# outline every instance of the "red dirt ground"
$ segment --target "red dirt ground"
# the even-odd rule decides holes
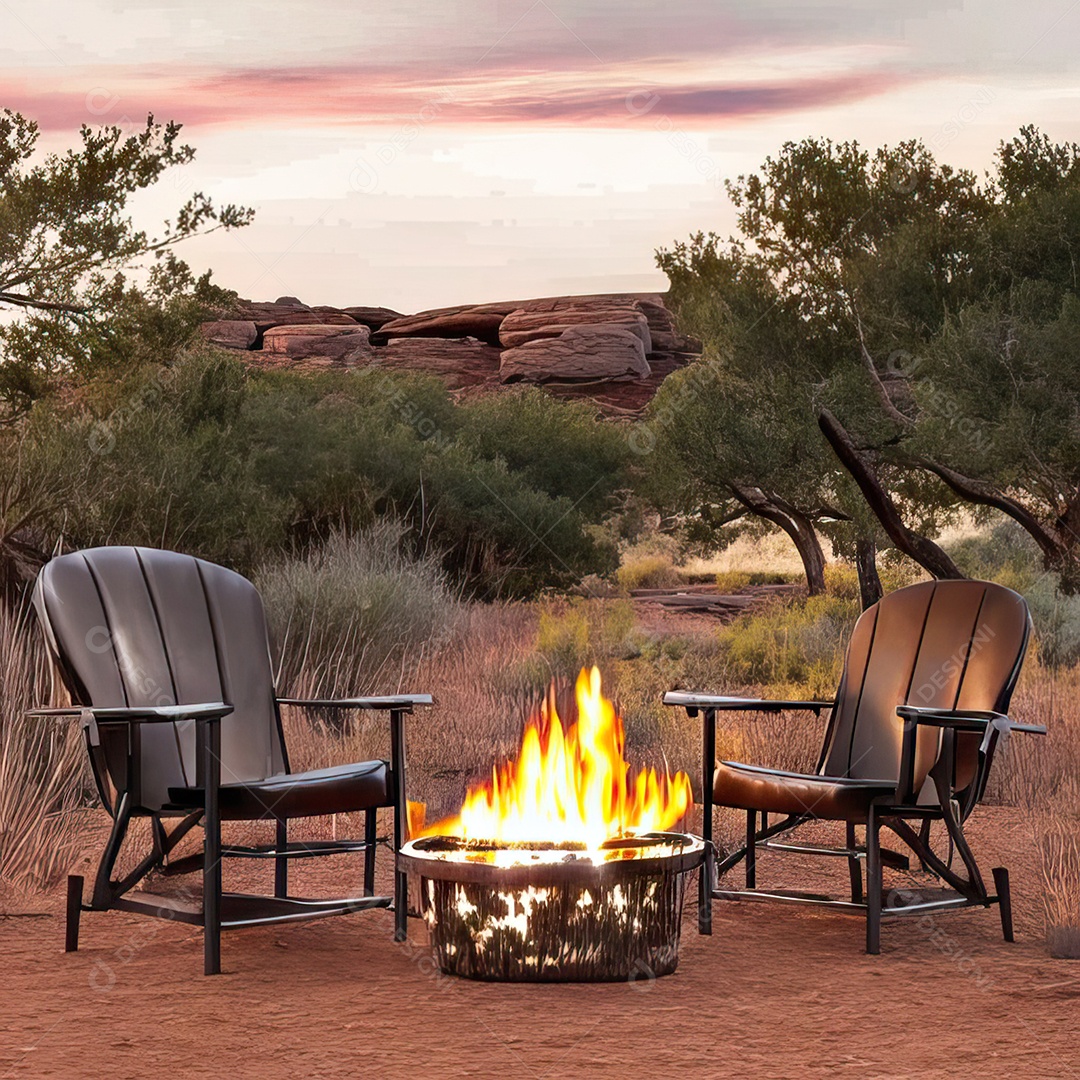
[[[388,911],[225,935],[221,978],[201,977],[201,936],[192,928],[114,912],[84,915],[80,953],[64,955],[60,896],[23,904],[23,915],[0,917],[0,1077],[373,1077],[779,1077],[1080,1077],[1080,963],[1051,960],[1044,949],[1028,826],[1015,811],[985,806],[970,823],[973,845],[989,866],[1005,861],[1013,870],[1018,940],[1010,946],[1001,941],[996,911],[978,911],[885,925],[882,956],[865,956],[859,920],[771,905],[716,903],[712,938],[697,936],[688,899],[680,967],[675,975],[650,982],[579,985],[504,985],[467,982],[433,972],[422,923],[411,921],[409,945],[394,944]],[[758,872],[761,883],[806,883],[805,865],[766,855]],[[307,876],[310,893],[358,870],[356,862]]]

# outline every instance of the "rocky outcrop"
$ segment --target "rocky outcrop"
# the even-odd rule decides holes
[[[220,320],[202,324],[202,334],[210,344],[229,349],[246,350],[253,348],[258,337],[258,333],[255,323],[249,320]]]
[[[503,315],[497,312],[481,312],[471,307],[435,310],[393,320],[382,325],[375,337],[377,342],[403,337],[420,337],[443,338],[471,337],[495,345],[499,344],[499,336]]]
[[[456,393],[494,392],[504,385],[519,382],[541,383],[557,396],[589,398],[611,415],[633,414],[644,408],[666,376],[700,354],[701,344],[679,333],[660,293],[607,293],[591,295],[531,298],[434,309],[409,315],[378,306],[307,306],[295,297],[281,297],[273,302],[239,301],[216,321],[203,324],[203,336],[215,345],[245,352],[254,366],[318,372],[369,366],[435,375]]]
[[[232,314],[234,318],[253,321],[259,336],[274,327],[288,325],[355,325],[357,321],[343,312],[335,309],[316,311],[305,306],[298,306],[293,304],[240,302]]]
[[[500,379],[505,383],[520,381],[539,382],[588,382],[647,378],[651,372],[640,336],[631,330],[609,325],[573,326],[562,331],[558,337],[539,338],[503,352],[500,367]]]
[[[651,332],[645,316],[637,306],[591,306],[564,307],[554,311],[518,309],[504,318],[499,329],[499,340],[504,349],[513,349],[539,339],[560,337],[568,328],[575,326],[611,326],[632,332],[641,340],[644,353],[652,352]]]
[[[379,366],[388,369],[432,374],[441,377],[450,389],[457,390],[489,383],[498,378],[501,354],[499,349],[471,337],[447,339],[406,337],[392,339],[386,346],[375,349],[370,366]]]
[[[391,309],[383,307],[350,306],[341,310],[359,323],[365,325],[370,329],[374,331],[379,329],[387,323],[393,320],[403,318],[402,314]]]
[[[352,322],[351,326],[337,325],[287,325],[274,327],[264,332],[262,353],[277,358],[277,366],[283,366],[283,361],[324,361],[323,367],[358,365],[370,361],[373,352],[369,339],[370,332],[367,327]]]

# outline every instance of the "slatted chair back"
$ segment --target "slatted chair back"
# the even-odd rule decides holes
[[[44,566],[34,590],[34,603],[59,671],[75,704],[102,707],[130,707],[224,701],[235,709],[221,727],[222,783],[261,779],[288,771],[275,696],[265,617],[259,593],[246,578],[225,568],[176,552],[130,547],[102,547],[59,557]],[[169,802],[168,788],[196,784],[194,721],[101,729],[101,745],[90,752],[105,805],[112,806],[105,779],[114,790],[126,788],[129,732],[140,741],[133,759],[139,774],[133,793],[137,811],[156,812]]]
[[[1012,590],[992,583],[950,580],[919,583],[890,593],[862,614],[854,629],[847,650],[844,670],[818,770],[820,775],[899,780],[903,724],[895,709],[903,704],[951,709],[1007,711],[1030,635],[1031,621],[1026,601]],[[980,735],[962,734],[957,736],[954,791],[960,798],[976,777]],[[938,755],[941,733],[928,727],[918,733],[912,791],[921,792]]]

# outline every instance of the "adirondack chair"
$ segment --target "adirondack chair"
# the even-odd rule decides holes
[[[406,936],[406,881],[397,873],[394,897],[373,895],[378,809],[392,809],[394,853],[401,845],[406,819],[404,717],[416,707],[432,704],[430,695],[412,694],[313,701],[278,697],[274,687],[266,623],[259,593],[247,579],[225,568],[179,553],[134,547],[102,547],[54,558],[38,575],[33,598],[45,638],[75,708],[34,710],[39,717],[75,717],[80,720],[98,792],[113,821],[88,902],[84,902],[82,876],[68,880],[66,949],[78,949],[80,912],[119,909],[203,926],[205,974],[220,972],[220,931],[394,906],[396,939]],[[390,758],[295,773],[290,770],[281,721],[281,705],[387,712],[390,720]],[[288,894],[289,861],[348,852],[364,853],[363,893],[341,899],[307,900]],[[364,839],[290,843],[287,829],[290,819],[357,811],[365,812]],[[274,895],[261,896],[223,892],[221,865],[224,858],[266,859],[274,864]],[[150,818],[152,847],[124,877],[113,875],[132,818]],[[221,820],[275,821],[274,843],[248,846],[221,843]],[[135,888],[153,871],[166,875],[202,871],[202,889],[187,898]],[[202,853],[169,861],[178,843],[198,825],[204,832]]]
[[[1031,622],[1026,602],[1016,592],[989,582],[948,580],[916,584],[889,594],[862,614],[853,630],[837,695],[832,701],[751,699],[681,691],[666,693],[664,703],[703,717],[703,832],[712,852],[714,805],[746,811],[746,843],[719,860],[710,857],[700,879],[699,931],[710,934],[712,899],[772,899],[866,913],[866,952],[879,953],[881,920],[964,907],[998,905],[1005,940],[1014,940],[1008,869],[993,868],[994,893],[989,892],[964,833],[964,822],[983,797],[998,743],[1011,732],[1046,733],[1041,725],[1016,723],[1006,715],[1027,647]],[[791,709],[831,714],[816,770],[808,775],[715,759],[716,716],[736,712],[773,713]],[[850,874],[850,899],[837,899],[787,890],[761,890],[756,883],[756,853],[760,849],[847,857]],[[880,847],[880,829],[885,826],[945,885],[941,895],[924,895],[917,890],[897,890],[883,906],[882,864],[908,868],[909,857]],[[776,839],[816,819],[846,824],[846,846],[837,849]],[[745,861],[746,889],[719,888],[715,879]],[[951,847],[946,859],[932,849],[930,826],[944,821]],[[952,847],[960,857],[964,873],[952,868]],[[857,825],[866,830],[864,843],[857,843]]]

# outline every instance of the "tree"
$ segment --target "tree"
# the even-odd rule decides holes
[[[848,519],[836,506],[831,480],[836,471],[814,427],[810,396],[815,358],[804,349],[799,318],[758,264],[738,248],[723,251],[714,239],[699,235],[659,257],[672,282],[671,300],[683,329],[702,338],[705,359],[668,377],[651,405],[644,430],[650,437],[642,445],[656,443],[649,465],[653,501],[689,517],[691,530],[715,537],[717,530],[747,517],[758,518],[785,532],[800,554],[810,594],[823,592],[825,559],[816,523]]]
[[[0,398],[18,414],[64,374],[84,375],[104,367],[129,365],[142,354],[162,360],[178,340],[187,338],[202,312],[228,296],[211,285],[209,273],[198,278],[170,252],[177,243],[196,234],[245,226],[253,216],[251,211],[231,204],[218,208],[200,191],[191,196],[156,236],[137,227],[127,212],[130,197],[158,181],[167,169],[184,167],[194,158],[194,149],[178,142],[181,124],[157,124],[150,115],[143,130],[127,136],[119,127],[81,128],[81,147],[33,161],[40,133],[37,124],[8,109],[0,112],[0,308],[21,311],[24,318],[0,328]],[[125,275],[139,268],[148,272],[144,286],[136,287]]]
[[[696,289],[713,289],[726,298],[733,281],[711,273],[719,258],[740,266],[742,279],[768,280],[775,289],[775,309],[794,316],[783,355],[748,368],[742,427],[760,444],[773,431],[777,364],[788,373],[787,394],[814,418],[834,458],[860,492],[863,512],[872,511],[875,526],[856,525],[860,515],[835,478],[826,480],[831,500],[850,515],[857,561],[869,573],[868,546],[878,528],[896,548],[939,577],[962,576],[954,561],[929,537],[961,505],[996,509],[1016,519],[1038,542],[1047,568],[1060,571],[1065,589],[1080,587],[1080,472],[1077,367],[1077,251],[1080,246],[1080,148],[1054,144],[1031,127],[999,149],[996,174],[981,184],[971,173],[941,165],[916,141],[876,151],[814,139],[787,144],[757,172],[729,184],[742,235],[723,244],[713,235],[657,254],[677,303]],[[719,323],[721,305],[695,299],[689,309]],[[750,471],[777,483],[765,460]],[[748,323],[755,335],[774,318]],[[815,452],[807,452],[827,478],[829,471]],[[800,413],[795,429],[805,431],[807,418]]]

